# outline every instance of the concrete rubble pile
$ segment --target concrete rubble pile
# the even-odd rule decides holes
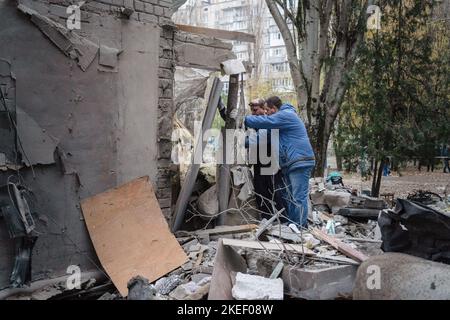
[[[327,188],[323,190],[314,187],[315,181],[311,181],[312,187],[311,195],[313,209],[309,216],[310,228],[300,231],[294,226],[275,219],[258,221],[252,220],[255,224],[211,227],[212,216],[218,212],[217,202],[210,199],[217,199],[215,184],[198,197],[198,206],[201,211],[211,215],[204,219],[204,228],[194,231],[179,231],[175,233],[178,241],[189,258],[187,262],[154,283],[146,283],[151,295],[146,297],[143,293],[144,299],[169,300],[228,299],[280,299],[289,298],[312,299],[326,299],[351,298],[358,265],[370,256],[382,253],[380,249],[381,240],[376,221],[365,218],[354,219],[337,214],[342,208],[353,207],[364,208],[365,201],[371,206],[375,199],[353,196],[349,190]],[[222,281],[228,281],[229,290],[225,293],[217,288],[228,287]],[[228,261],[240,261],[233,267],[228,266]]]
[[[448,280],[445,274],[450,267],[440,262],[447,262],[444,249],[438,248],[442,255],[424,256],[406,247],[394,247],[386,223],[386,215],[401,214],[411,204],[434,212],[436,219],[442,218],[434,208],[445,205],[439,199],[430,203],[435,207],[430,207],[404,199],[397,199],[397,206],[390,209],[383,200],[357,194],[355,190],[327,185],[316,179],[311,179],[311,193],[312,209],[308,217],[309,227],[300,231],[295,225],[283,222],[277,216],[250,224],[214,226],[210,219],[204,219],[202,228],[192,231],[176,231],[173,236],[186,257],[178,267],[151,281],[141,275],[132,277],[126,284],[128,290],[126,295],[121,294],[116,284],[102,274],[85,278],[77,290],[68,290],[64,285],[66,279],[31,290],[26,294],[8,297],[12,299],[64,299],[68,298],[110,300],[122,299],[135,300],[255,300],[312,299],[410,299],[425,298],[448,299]],[[346,215],[345,209],[378,210],[378,217],[365,214]],[[377,280],[369,277],[375,273],[373,265],[385,272],[385,276]],[[410,221],[403,217],[411,229],[410,233],[424,234],[423,230],[414,229]],[[402,286],[393,286],[392,283],[409,283]],[[435,271],[435,276],[430,276],[429,268]],[[375,289],[366,286],[370,281]]]

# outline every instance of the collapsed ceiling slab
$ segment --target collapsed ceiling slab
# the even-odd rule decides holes
[[[232,59],[236,59],[235,55],[232,51],[232,44],[226,43],[220,40],[200,35],[197,35],[181,31],[178,31],[175,35],[174,47],[176,64],[179,66],[197,68],[216,71],[220,71],[222,62]]]
[[[236,41],[255,43],[256,41],[256,36],[252,34],[242,32],[217,29],[200,27],[196,26],[177,24],[177,29],[187,32],[197,34],[201,34],[203,35],[220,39]]]

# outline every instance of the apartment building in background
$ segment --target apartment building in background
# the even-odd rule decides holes
[[[243,42],[233,41],[233,50],[238,59],[252,62],[255,66],[252,77],[260,83],[268,82],[271,86],[273,91],[278,92],[292,92],[294,89],[291,76],[290,75],[286,49],[280,32],[266,5],[264,0],[188,0],[173,16],[174,23],[234,31],[239,31],[254,34],[257,39],[255,44]]]

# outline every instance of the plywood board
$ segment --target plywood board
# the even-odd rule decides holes
[[[82,201],[81,205],[89,233],[100,261],[122,296],[128,296],[127,282],[135,276],[140,275],[152,282],[185,263],[188,258],[174,236],[170,231],[162,213],[148,177],[142,177],[116,188],[107,191]]]
[[[313,235],[321,240],[326,242],[339,251],[349,257],[359,262],[362,262],[368,259],[368,256],[346,244],[335,238],[325,233],[319,229],[315,228],[312,232]]]
[[[228,226],[219,226],[212,229],[199,230],[192,233],[198,236],[211,235],[223,235],[228,234],[241,233],[250,232],[258,228],[258,226],[254,224],[244,224],[246,225]]]

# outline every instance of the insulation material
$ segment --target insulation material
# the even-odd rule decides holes
[[[182,123],[182,127],[187,129],[191,136],[194,134],[194,125],[195,121],[202,121],[202,117],[204,113],[204,108],[209,91],[207,91],[208,86],[208,82],[211,78],[211,73],[205,70],[181,67],[177,67],[175,72],[174,91],[174,101],[176,114],[176,118]]]
[[[127,282],[135,276],[142,276],[152,282],[185,263],[188,258],[174,236],[169,230],[168,226],[159,206],[148,177],[143,177],[123,185],[82,201],[82,209],[89,233],[98,256],[103,266],[122,296],[128,296]]]
[[[174,127],[175,129],[172,133],[172,141],[176,142],[172,148],[171,157],[174,163],[179,165],[180,171],[180,182],[182,186],[185,180],[187,171],[188,171],[192,156],[193,146],[193,138],[190,132],[186,128],[181,121],[176,118],[174,120]]]

